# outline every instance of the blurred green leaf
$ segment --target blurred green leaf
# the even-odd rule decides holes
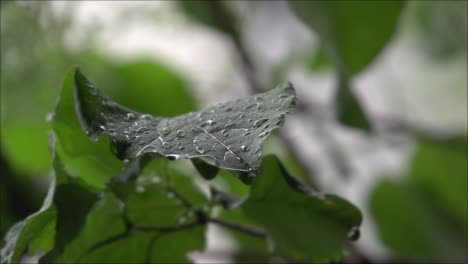
[[[462,227],[447,216],[444,208],[439,207],[436,200],[425,192],[417,185],[404,183],[396,183],[388,181],[383,181],[377,187],[371,197],[371,212],[375,218],[382,241],[391,248],[397,260],[401,261],[459,263],[463,263],[467,261],[466,252],[467,243],[466,238],[466,233],[461,230]]]
[[[443,143],[432,142],[426,140],[420,142],[419,146],[413,161],[410,173],[410,181],[424,189],[441,202],[439,203],[446,208],[452,217],[468,232],[468,228],[466,224],[468,220],[467,214],[468,206],[468,156],[466,146],[464,150],[459,149]]]
[[[204,179],[209,180],[215,178],[219,170],[219,168],[204,161],[204,160],[198,158],[195,158],[191,159],[192,163],[198,172]]]
[[[122,159],[133,159],[146,153],[172,159],[205,157],[214,163],[219,167],[254,174],[258,172],[261,166],[261,150],[263,142],[272,131],[282,125],[287,114],[295,108],[295,91],[291,84],[287,83],[279,86],[275,89],[258,95],[219,104],[199,112],[193,112],[172,118],[165,118],[139,113],[119,105],[110,99],[99,90],[77,69],[75,73],[75,90],[78,114],[83,128],[91,139],[96,140],[103,132],[111,137],[116,149],[116,155]]]
[[[396,30],[399,18],[404,5],[404,1],[382,1],[378,2],[360,1],[290,1],[289,4],[302,21],[315,30],[320,37],[329,56],[336,64],[340,68],[344,68],[347,73],[353,75],[361,71],[375,58],[388,42]]]
[[[336,98],[336,105],[337,117],[338,121],[343,124],[350,127],[361,129],[369,132],[372,127],[370,122],[366,114],[359,101],[359,98],[355,96],[352,90],[350,85],[350,81],[346,79],[343,75],[338,76],[338,84]]]
[[[350,203],[334,195],[316,193],[288,174],[277,158],[273,156],[268,156],[264,158],[265,170],[254,182],[250,196],[242,206],[246,215],[267,230],[280,254],[288,253],[299,260],[324,262],[341,259],[341,251],[348,236],[353,236],[360,224],[362,219],[360,211]]]

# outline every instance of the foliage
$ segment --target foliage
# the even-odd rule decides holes
[[[242,225],[227,217],[220,219],[213,216],[211,208],[224,200],[213,195],[212,201],[196,188],[193,175],[187,175],[173,167],[165,165],[163,147],[153,150],[157,160],[145,153],[120,158],[132,159],[125,164],[113,157],[107,147],[110,137],[114,145],[123,143],[118,140],[125,136],[125,129],[104,129],[100,126],[109,126],[108,121],[126,125],[130,114],[137,119],[143,115],[118,105],[109,99],[92,85],[77,69],[67,75],[51,124],[56,138],[51,143],[56,152],[54,163],[55,176],[42,210],[10,229],[8,236],[8,243],[2,251],[2,262],[15,263],[24,253],[31,254],[40,250],[47,253],[40,262],[107,262],[111,261],[146,262],[188,261],[187,252],[204,249],[206,227],[207,223],[217,224],[256,237],[272,239],[275,243],[274,251],[268,254],[305,261],[340,259],[342,247],[348,233],[356,230],[361,223],[361,215],[357,208],[340,197],[317,194],[288,174],[277,158],[269,156],[264,159],[265,169],[256,179],[249,197],[228,209],[245,211],[245,215],[256,223],[255,227]],[[240,128],[229,126],[230,118],[219,118],[228,108],[232,108],[233,115],[260,115],[258,120],[268,117],[279,120],[272,127],[281,125],[294,97],[293,88],[289,86],[260,95],[219,105],[199,113],[213,115],[222,126],[217,128],[225,132],[227,140],[236,136],[234,132]],[[276,214],[282,211],[289,213],[294,227],[293,233],[281,222],[270,224],[264,219],[270,214]],[[244,136],[245,144],[261,146],[264,131],[258,131],[260,125],[264,128],[266,120],[259,125],[249,125],[257,135],[252,139]],[[152,116],[158,136],[168,140],[171,133],[164,133],[157,124],[166,120]],[[241,172],[245,167],[226,166],[214,156],[218,166]],[[204,122],[185,122],[181,124],[201,129]],[[178,117],[166,121],[177,128]],[[300,241],[294,234],[308,229]],[[309,243],[310,234],[318,238],[319,243]],[[100,128],[108,135],[99,137],[95,130]],[[250,112],[252,102],[257,109],[255,113]],[[91,139],[98,140],[95,144],[87,138],[81,127]],[[247,151],[233,148],[234,153],[242,153]],[[250,173],[260,174],[260,170],[250,170]],[[249,156],[242,156],[247,162],[251,161]],[[136,130],[142,130],[138,122]],[[309,228],[312,220],[314,229]],[[277,98],[277,106],[272,98]],[[37,234],[33,240],[31,234]]]

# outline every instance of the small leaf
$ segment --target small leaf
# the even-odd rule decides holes
[[[296,100],[294,88],[288,83],[268,92],[250,97],[215,105],[203,111],[189,113],[171,118],[156,117],[136,112],[121,106],[110,100],[100,91],[77,69],[75,73],[75,96],[78,113],[83,128],[91,139],[95,140],[103,133],[108,134],[114,143],[116,154],[120,159],[134,159],[146,153],[169,158],[197,158],[201,157],[209,159],[219,167],[256,174],[261,169],[262,143],[272,131],[282,125],[286,115],[294,109]]]
[[[265,159],[265,170],[253,183],[251,195],[241,207],[247,216],[266,229],[274,242],[277,253],[288,255],[303,261],[325,262],[340,259],[343,246],[347,239],[356,238],[356,233],[362,220],[362,215],[356,207],[347,201],[337,196],[328,194],[320,194],[310,189],[288,173],[276,157],[268,155]]]

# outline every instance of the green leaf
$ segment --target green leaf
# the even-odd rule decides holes
[[[109,151],[110,142],[108,138],[103,138],[96,142],[91,142],[82,131],[75,109],[73,85],[74,73],[72,69],[67,75],[64,81],[62,90],[51,120],[51,126],[57,137],[56,150],[60,158],[66,166],[67,172],[82,179],[88,184],[100,188],[105,188],[106,181],[121,170],[123,163],[114,157]]]
[[[336,64],[338,68],[342,68],[348,73],[353,75],[363,70],[379,53],[383,49],[395,32],[398,25],[398,20],[404,5],[404,1],[386,1],[380,2],[358,1],[289,1],[290,5],[300,19],[317,32],[321,39],[326,49],[329,56]]]
[[[468,166],[467,168],[468,155],[465,143],[464,149],[459,149],[459,146],[453,147],[444,143],[424,140],[420,142],[419,146],[412,163],[410,174],[410,180],[430,193],[449,211],[450,215],[456,219],[460,225],[464,227],[465,231],[468,232],[466,224],[468,220],[468,192],[467,188],[468,184]]]
[[[264,161],[265,169],[263,173],[255,179],[250,196],[242,206],[246,215],[267,230],[275,245],[277,253],[295,257],[299,260],[323,262],[340,259],[341,251],[347,239],[355,235],[362,220],[361,213],[357,208],[347,201],[334,195],[316,193],[293,177],[289,175],[277,158],[273,156],[267,156]]]
[[[263,142],[273,129],[280,127],[283,123],[286,115],[294,109],[296,97],[294,89],[290,83],[284,85],[265,93],[250,97],[216,105],[203,111],[190,113],[172,118],[156,117],[136,112],[119,105],[109,99],[90,82],[80,71],[76,69],[75,76],[75,90],[78,112],[82,126],[91,139],[97,139],[103,132],[111,137],[115,147],[117,156],[122,159],[133,159],[146,153],[173,158],[193,158],[202,157],[209,159],[219,167],[234,170],[243,171],[254,174],[260,170],[261,164],[261,148]]]
[[[212,186],[210,186],[210,196],[212,201],[218,203],[224,207],[222,208],[228,209],[232,209],[236,208],[241,205],[241,203],[245,200],[241,198],[236,196],[222,191]]]
[[[200,175],[207,180],[211,180],[211,179],[215,178],[219,170],[219,168],[215,166],[210,164],[199,158],[194,158],[190,160],[192,161],[192,163]]]
[[[430,262],[453,263],[466,263],[467,260],[466,253],[467,244],[466,233],[461,230],[466,227],[466,221],[464,227],[453,221],[447,216],[445,208],[438,205],[437,201],[428,193],[415,184],[397,183],[389,181],[383,181],[376,188],[371,197],[371,212],[375,218],[379,233],[382,240],[393,252],[399,262]]]
[[[350,82],[345,76],[341,75],[338,78],[338,84],[336,98],[336,105],[337,117],[338,121],[343,124],[350,127],[361,129],[365,131],[369,131],[372,127],[370,122],[366,114],[359,101],[358,97],[355,96],[351,88]]]

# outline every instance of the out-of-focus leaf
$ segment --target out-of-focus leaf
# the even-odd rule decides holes
[[[355,96],[352,90],[350,85],[350,81],[345,78],[346,77],[342,75],[338,77],[338,85],[336,93],[336,112],[338,121],[343,124],[350,127],[361,129],[367,131],[371,130],[371,125],[369,120],[359,101],[358,97]]]
[[[47,139],[48,137],[46,131],[47,126],[44,117],[43,122],[39,123],[35,120],[29,120],[21,119],[15,122],[9,122],[2,125],[2,131],[1,135],[2,147],[6,157],[13,168],[21,173],[32,174],[37,174],[46,173],[49,169],[51,165],[51,160],[47,145]]]
[[[112,138],[118,157],[124,159],[132,159],[146,153],[164,156],[170,158],[191,158],[202,157],[212,160],[219,167],[232,170],[243,171],[254,174],[258,172],[261,166],[262,144],[271,131],[283,124],[286,114],[294,109],[296,98],[294,88],[288,83],[268,92],[261,94],[216,105],[203,111],[190,113],[172,118],[156,117],[136,112],[119,105],[109,99],[77,70],[75,74],[75,91],[80,119],[83,128],[91,139],[97,139],[101,133],[107,134]]]
[[[437,201],[416,185],[412,184],[384,181],[378,185],[371,198],[371,211],[375,218],[381,238],[386,245],[392,249],[397,260],[404,262],[409,261],[422,262],[467,263],[466,251],[467,243],[466,237],[466,233],[462,231],[462,227],[447,217],[446,209],[438,206]]]
[[[344,67],[345,71],[350,74],[355,74],[361,71],[375,58],[388,42],[396,30],[398,24],[398,20],[404,5],[404,1],[388,1],[380,2],[358,1],[290,1],[289,4],[298,16],[309,26],[317,32],[323,43],[329,56],[336,63],[339,68]]]
[[[211,200],[222,205],[225,209],[233,209],[239,206],[244,200],[244,199],[222,191],[212,186],[210,186],[210,192]]]
[[[107,180],[112,176],[118,173],[124,164],[114,157],[110,151],[110,142],[107,137],[95,142],[91,142],[82,130],[76,113],[73,92],[74,69],[67,74],[64,81],[62,90],[59,101],[58,101],[51,121],[51,125],[57,136],[57,144],[56,149],[68,172],[83,179],[86,183],[99,188],[104,188]]]
[[[198,158],[194,158],[190,160],[192,161],[192,163],[200,175],[207,180],[211,180],[211,179],[215,178],[219,170],[219,168],[204,161],[204,160]]]
[[[340,259],[342,248],[348,237],[354,237],[362,220],[361,212],[353,205],[347,201],[334,195],[316,193],[288,174],[277,158],[273,156],[267,156],[264,161],[265,169],[263,173],[255,179],[250,196],[242,206],[246,215],[267,230],[273,241],[277,251],[280,255],[285,253],[300,260],[321,262]]]
[[[111,94],[116,101],[130,108],[140,112],[163,116],[176,116],[196,109],[196,104],[184,82],[177,74],[161,64],[155,62],[138,60],[133,62],[112,67],[113,84],[116,85],[112,89]]]
[[[468,220],[467,214],[468,206],[468,156],[466,146],[463,150],[441,143],[426,141],[421,141],[412,163],[410,175],[410,180],[428,192],[441,202],[439,203],[446,208],[452,217],[468,232],[468,228],[466,224]]]
[[[237,29],[233,26],[232,15],[227,8],[224,1],[205,1],[201,0],[185,1],[181,0],[177,2],[182,11],[194,20],[227,34],[235,38],[238,38],[239,33]]]

